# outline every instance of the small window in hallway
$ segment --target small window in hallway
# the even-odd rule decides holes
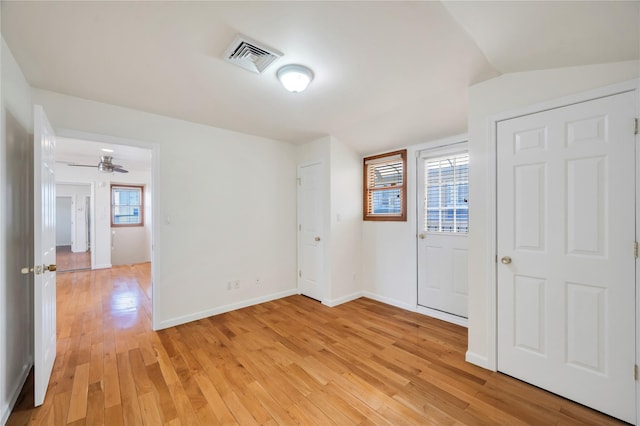
[[[406,150],[402,150],[364,158],[364,181],[363,219],[377,221],[406,221]]]
[[[115,227],[122,226],[144,226],[143,211],[143,186],[111,185],[111,226]]]

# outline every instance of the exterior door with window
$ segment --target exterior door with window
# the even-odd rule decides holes
[[[469,158],[466,142],[451,145],[447,147],[422,151],[417,161],[418,197],[418,306],[465,318],[467,317],[467,241],[469,217],[468,202],[468,183]]]

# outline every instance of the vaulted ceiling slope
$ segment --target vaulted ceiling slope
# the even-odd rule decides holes
[[[364,154],[466,131],[467,86],[509,72],[639,59],[640,2],[536,2],[401,2],[288,2],[272,1],[250,2],[117,2],[1,1],[2,33],[31,86],[293,143],[302,143],[329,133]],[[224,51],[239,32],[285,53],[263,75],[255,74],[224,61]],[[274,76],[279,66],[296,62],[312,68],[316,77],[306,92],[294,94],[285,91]]]

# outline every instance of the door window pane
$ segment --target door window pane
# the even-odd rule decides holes
[[[424,230],[432,232],[468,233],[468,193],[469,159],[468,152],[441,157],[425,159],[424,163],[425,171],[425,201]]]

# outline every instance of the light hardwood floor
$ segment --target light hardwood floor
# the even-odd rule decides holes
[[[56,260],[57,270],[60,272],[72,271],[76,270],[89,269],[91,268],[91,254],[89,251],[77,253],[73,253],[71,250],[71,246],[56,246]]]
[[[616,420],[506,376],[479,368],[464,362],[467,334],[463,328],[363,298],[331,309],[303,296],[289,297],[156,332],[151,332],[149,263],[106,270],[67,273],[58,275],[58,354],[44,406],[34,409],[30,386],[26,386],[7,424],[139,425],[292,424],[314,425],[427,424],[509,424],[620,424]]]

